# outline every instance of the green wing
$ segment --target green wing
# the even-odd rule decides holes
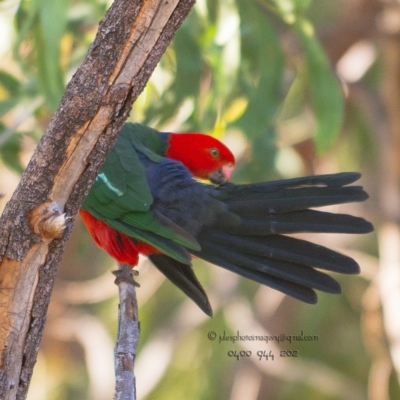
[[[145,154],[148,158],[155,162],[160,162],[165,157],[165,153],[168,145],[166,141],[161,137],[159,132],[151,128],[141,125],[137,123],[126,123],[123,128],[120,134],[126,135],[136,149],[138,151]]]
[[[137,151],[144,153],[153,161],[159,162],[163,159],[162,155],[165,151],[166,145],[156,130],[136,124],[129,123],[124,125],[114,146],[107,158],[88,195],[82,207],[98,219],[103,221],[113,228],[131,237],[147,243],[159,249],[176,260],[186,263],[190,262],[190,255],[183,247],[194,249],[200,249],[198,242],[192,236],[165,217],[152,210],[153,198],[145,174],[145,169],[138,156]]]
[[[99,174],[96,178],[82,208],[88,211],[94,210],[97,214],[101,215],[103,220],[106,218],[111,219],[115,219],[120,218],[127,213],[131,211],[140,212],[145,212],[149,210],[153,200],[145,175],[145,169],[128,137],[125,133],[124,135],[119,136],[115,145],[107,157],[105,162]]]

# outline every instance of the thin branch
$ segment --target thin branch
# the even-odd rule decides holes
[[[118,313],[118,335],[115,350],[115,369],[116,381],[115,400],[136,400],[136,388],[134,372],[134,366],[139,338],[140,330],[140,324],[138,318],[138,306],[135,285],[122,281],[118,283],[120,303]],[[119,271],[131,270],[130,265],[119,264]]]

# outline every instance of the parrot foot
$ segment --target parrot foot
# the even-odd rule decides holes
[[[134,276],[138,276],[140,272],[127,265],[123,265],[122,268],[111,272],[116,277],[114,281],[115,284],[118,285],[122,282],[125,282],[137,287],[140,287],[140,285],[136,280],[135,282]]]

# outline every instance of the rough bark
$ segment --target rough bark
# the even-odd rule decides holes
[[[101,23],[96,37],[84,61],[69,83],[60,105],[53,118],[24,174],[18,187],[4,210],[0,223],[0,289],[1,293],[0,314],[0,399],[22,399],[26,396],[46,318],[46,313],[57,268],[65,244],[71,231],[73,219],[125,120],[135,99],[139,95],[176,31],[192,7],[194,0],[116,0]]]

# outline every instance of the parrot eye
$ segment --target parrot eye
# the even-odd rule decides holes
[[[211,156],[214,158],[219,158],[219,156],[220,154],[218,149],[216,148],[211,148],[210,151]]]

